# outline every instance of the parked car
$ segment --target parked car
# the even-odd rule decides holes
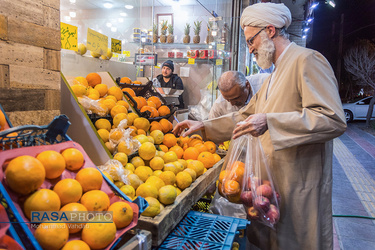
[[[348,122],[350,122],[354,120],[366,120],[366,116],[368,111],[370,100],[372,99],[372,95],[368,97],[354,100],[348,103],[344,103],[343,106],[344,111],[347,123]],[[375,106],[372,114],[372,118],[375,118]]]

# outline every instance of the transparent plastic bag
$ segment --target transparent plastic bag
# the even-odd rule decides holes
[[[280,215],[279,205],[281,200],[278,189],[275,185],[259,139],[248,134],[231,141],[227,156],[222,168],[219,178],[218,192],[230,202],[243,204],[249,220],[260,222],[272,228],[278,222]]]
[[[214,214],[218,214],[224,216],[228,216],[237,218],[246,219],[247,215],[244,208],[242,204],[238,204],[232,203],[230,202],[219,194],[219,192],[216,192],[209,207],[209,211],[213,213]]]
[[[101,105],[99,101],[100,100],[94,100],[86,96],[81,96],[83,97],[78,97],[78,100],[79,102],[83,107],[87,113],[88,114],[96,114],[100,116],[106,116],[108,113],[108,109],[105,105]]]
[[[110,160],[109,160],[103,165],[98,166],[98,168],[102,171],[106,172],[111,176],[114,181],[120,181],[128,185],[130,185],[130,180],[129,182],[128,176],[131,172],[123,167],[122,163],[121,162],[117,160],[112,159]]]
[[[127,155],[129,155],[137,151],[141,145],[140,142],[132,137],[131,134],[134,130],[131,128],[126,128],[127,126],[127,119],[122,119],[116,129],[112,129],[109,135],[109,139],[110,147],[114,149],[114,153],[117,153],[118,151],[119,144],[121,143],[122,150],[126,149],[125,150]]]

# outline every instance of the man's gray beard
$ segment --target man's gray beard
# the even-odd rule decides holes
[[[263,69],[267,69],[271,67],[272,66],[275,50],[275,46],[272,40],[270,40],[265,32],[260,32],[261,43],[258,50],[257,49],[258,57],[257,55],[256,61],[259,67]]]

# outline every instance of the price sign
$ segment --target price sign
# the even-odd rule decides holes
[[[60,24],[61,30],[61,48],[64,49],[76,51],[78,50],[77,43],[78,45],[77,32],[77,27],[72,25],[66,24],[61,22]]]
[[[157,65],[157,54],[147,53],[141,54],[137,54],[136,52],[135,57],[135,59],[134,64],[142,66],[153,66]]]
[[[216,65],[222,65],[223,64],[223,60],[221,59],[216,59]]]
[[[224,48],[225,44],[217,44],[217,50],[224,50]]]
[[[122,44],[121,40],[116,39],[112,38],[111,39],[111,50],[113,53],[117,53],[121,54]]]
[[[195,64],[195,58],[189,58],[188,60],[188,64]]]
[[[107,54],[108,42],[108,37],[104,35],[89,28],[88,27],[87,36],[87,49],[94,52],[98,53],[102,55],[106,55]]]
[[[123,51],[123,53],[126,57],[130,57],[131,53],[130,51]]]

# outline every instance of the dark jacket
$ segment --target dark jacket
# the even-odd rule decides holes
[[[161,85],[161,87],[171,88],[174,89],[178,89],[182,90],[184,89],[182,80],[181,79],[177,74],[172,74],[171,78],[170,79],[167,83],[165,81],[164,83],[163,75],[161,74],[157,76],[157,78]],[[181,95],[178,97],[180,104],[175,106],[179,108],[182,109],[184,108],[184,104],[182,95]]]

